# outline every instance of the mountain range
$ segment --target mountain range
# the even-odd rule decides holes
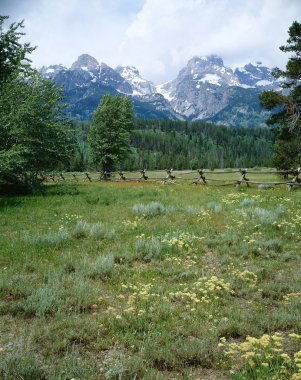
[[[258,94],[264,90],[278,89],[281,83],[272,76],[272,69],[264,66],[260,62],[246,64],[244,67],[233,70],[225,66],[221,57],[214,55],[203,57],[194,57],[190,59],[185,67],[181,69],[177,77],[169,82],[156,86],[152,81],[142,78],[137,68],[130,66],[118,66],[114,69],[104,63],[100,64],[95,58],[87,54],[83,54],[68,68],[62,65],[43,66],[40,71],[43,77],[53,79],[56,85],[63,88],[65,100],[68,104],[67,111],[70,117],[81,120],[90,120],[99,103],[102,96],[107,93],[113,95],[117,94],[126,95],[132,98],[137,118],[154,119],[169,119],[194,121],[198,120],[207,121],[234,127],[243,126],[248,127],[265,126],[264,121],[269,115],[268,111],[263,110],[259,103]]]

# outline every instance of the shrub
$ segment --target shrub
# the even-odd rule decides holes
[[[144,255],[144,260],[148,261],[154,258],[159,258],[162,250],[162,245],[160,241],[154,237],[152,237],[147,239],[143,238],[139,238],[137,242],[136,243],[136,247],[137,253],[145,254]]]
[[[60,245],[67,241],[69,239],[69,235],[68,231],[63,229],[56,232],[52,232],[45,234],[40,234],[34,237],[26,239],[32,244],[37,245]]]
[[[54,288],[48,285],[44,285],[44,286],[33,291],[32,294],[25,299],[22,304],[22,307],[26,314],[35,316],[40,317],[44,317],[49,314],[55,314],[59,309],[62,304],[61,293],[58,289],[54,289]]]
[[[133,212],[137,214],[141,214],[145,216],[155,216],[173,211],[171,207],[166,207],[162,204],[159,202],[152,202],[150,203],[145,205],[140,203],[133,206]]]
[[[12,351],[7,354],[4,358],[2,356],[0,363],[0,378],[4,380],[20,379],[25,380],[47,380],[46,374],[39,364],[35,356],[31,355],[25,355],[18,352]]]
[[[240,205],[244,207],[249,206],[254,206],[256,202],[255,201],[254,199],[248,198],[243,198],[245,199],[241,200]]]
[[[81,267],[80,271],[86,276],[93,278],[99,278],[104,279],[108,278],[112,275],[114,268],[114,255],[111,253],[109,253],[105,255],[99,255],[95,260],[87,259],[83,260],[81,263]]]
[[[80,357],[79,353],[68,353],[63,359],[60,368],[59,373],[57,373],[55,379],[59,380],[80,379],[95,379],[97,375],[96,374],[96,365],[87,361]]]
[[[87,223],[87,222],[83,220],[79,220],[73,230],[72,235],[73,236],[78,239],[88,237],[88,236],[92,237],[107,238],[112,238],[115,234],[115,230],[113,229],[108,229],[104,224],[100,222],[92,223]]]
[[[217,213],[221,212],[223,208],[222,205],[216,202],[212,201],[209,201],[207,205],[207,209],[213,212]]]
[[[82,238],[87,237],[89,232],[89,226],[87,222],[83,220],[79,220],[76,225],[74,229],[73,230],[72,235],[77,238],[79,239]]]

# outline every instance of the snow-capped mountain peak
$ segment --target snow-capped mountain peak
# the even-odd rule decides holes
[[[132,86],[133,91],[133,95],[140,96],[147,95],[151,95],[155,93],[156,89],[153,83],[153,82],[147,80],[141,77],[141,76],[137,68],[133,66],[117,66],[115,70]]]
[[[61,65],[54,65],[47,67],[42,67],[40,71],[44,77],[52,78],[59,87],[63,86],[67,99],[76,99],[74,105],[70,106],[70,112],[75,114],[77,118],[89,118],[93,113],[101,97],[107,93],[114,94],[119,93],[132,97],[137,112],[143,113],[143,117],[151,118],[155,116],[192,120],[211,120],[233,125],[236,120],[224,121],[235,113],[240,117],[250,114],[249,107],[257,107],[254,112],[261,112],[258,95],[262,90],[279,88],[280,83],[272,75],[272,70],[264,66],[261,62],[249,63],[243,67],[233,70],[229,67],[225,66],[222,58],[216,55],[202,56],[193,56],[180,71],[176,78],[160,85],[156,86],[150,81],[142,77],[135,66],[118,66],[114,69],[104,63],[99,64],[96,59],[87,54],[81,54],[69,69]],[[76,98],[80,99],[80,104]],[[251,98],[253,103],[249,103]]]
[[[59,72],[67,70],[68,69],[64,66],[60,64],[58,65],[53,65],[47,66],[49,67],[43,66],[40,70],[40,72],[44,77],[49,78],[56,76]]]
[[[78,58],[72,65],[70,69],[73,70],[77,70],[81,69],[83,70],[92,72],[99,71],[100,67],[100,66],[97,60],[93,57],[88,54],[83,54],[78,57]]]
[[[238,78],[241,85],[246,85],[250,87],[269,87],[275,85],[275,79],[272,75],[272,69],[266,67],[262,65],[262,62],[258,61],[255,64],[251,63],[246,64],[244,67],[238,68],[235,70],[235,74]]]

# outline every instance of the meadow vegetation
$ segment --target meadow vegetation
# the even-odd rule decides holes
[[[241,185],[220,187],[193,186],[187,183],[164,185],[160,183],[116,182],[97,183],[50,184],[43,195],[16,197],[0,197],[0,222],[1,244],[0,271],[0,379],[100,380],[210,379],[301,379],[301,295],[300,256],[301,206],[300,189],[288,192],[285,186],[266,190]]]

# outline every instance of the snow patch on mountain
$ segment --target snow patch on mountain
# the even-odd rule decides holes
[[[169,89],[169,85],[170,85],[172,81],[170,81],[163,84],[156,86],[156,92],[160,94],[166,99],[169,101],[171,101],[175,98],[174,97]]]
[[[207,82],[211,84],[221,86],[220,79],[221,81],[221,77],[216,74],[205,74],[205,76],[197,81],[203,83]]]
[[[156,90],[155,86],[152,82],[142,78],[137,68],[133,66],[117,66],[115,70],[131,85],[133,91],[133,95],[138,96],[142,96],[155,94]]]

